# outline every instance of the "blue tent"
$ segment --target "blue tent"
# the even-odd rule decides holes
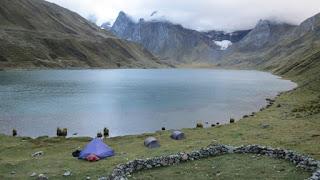
[[[100,139],[99,138],[95,138],[80,152],[79,159],[86,159],[90,154],[94,154],[95,155],[101,159],[105,159],[103,158],[114,156],[114,151],[108,146]]]
[[[181,140],[185,138],[185,134],[183,132],[179,131],[175,130],[177,131],[173,131],[170,137],[173,139],[177,140]]]
[[[149,137],[145,139],[144,144],[146,147],[151,148],[156,148],[160,147],[159,141],[155,138],[153,137]]]

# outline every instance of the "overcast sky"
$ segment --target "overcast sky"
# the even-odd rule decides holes
[[[149,19],[153,11],[159,12],[153,16],[164,18],[173,22],[181,24],[185,27],[200,30],[222,30],[229,31],[246,29],[251,28],[256,24],[259,19],[267,19],[296,24],[300,23],[307,18],[312,16],[320,11],[320,0],[48,0],[74,11],[86,18],[93,15],[97,18],[97,23],[100,24],[106,21],[113,22],[121,10],[125,12],[131,16],[136,20],[142,17],[143,18]]]

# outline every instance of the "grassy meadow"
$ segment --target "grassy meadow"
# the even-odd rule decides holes
[[[255,114],[255,116],[242,119],[233,124],[223,125],[217,127],[209,128],[183,129],[186,134],[186,139],[181,141],[174,141],[169,138],[170,132],[166,131],[148,134],[109,138],[104,141],[115,150],[116,156],[108,159],[93,163],[82,161],[72,157],[71,154],[75,149],[83,147],[90,139],[85,137],[79,138],[51,138],[45,137],[34,139],[19,137],[11,137],[0,134],[0,179],[27,179],[34,172],[38,173],[43,173],[51,179],[60,179],[65,170],[71,171],[72,175],[68,179],[84,179],[88,176],[95,179],[103,176],[107,176],[117,164],[122,163],[138,158],[145,158],[180,152],[186,152],[205,147],[213,143],[217,143],[234,145],[251,144],[258,144],[295,150],[301,153],[308,154],[317,159],[320,159],[320,116],[319,112],[320,108],[320,101],[319,84],[317,80],[310,83],[304,83],[294,90],[284,93],[277,98],[273,106]],[[204,174],[208,174],[211,178],[213,171],[210,167],[215,166],[221,173],[221,177],[243,179],[253,178],[259,175],[268,179],[292,179],[293,176],[299,179],[303,179],[309,176],[311,172],[302,172],[289,163],[262,157],[257,160],[253,161],[251,155],[229,155],[227,156],[217,157],[184,164],[180,166],[147,171],[133,175],[133,178],[144,179],[160,173],[166,175],[166,179],[175,179],[178,173],[183,177],[187,177],[194,169],[192,164],[196,163],[199,164],[199,173],[192,173],[192,178],[203,178]],[[160,141],[161,147],[157,149],[148,149],[143,146],[143,140],[150,135],[157,137]],[[37,159],[32,158],[31,154],[38,151],[43,151],[44,155]],[[234,166],[239,175],[230,173],[234,171],[229,168]],[[266,129],[262,125],[269,125]],[[285,170],[279,170],[278,166]]]

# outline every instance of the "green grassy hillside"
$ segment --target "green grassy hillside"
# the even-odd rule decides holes
[[[0,69],[11,68],[61,68],[82,67],[86,68],[90,67],[103,68],[146,68],[169,67],[161,63],[150,53],[142,47],[134,43],[118,39],[109,32],[101,29],[75,13],[56,5],[43,0],[1,0],[0,5]]]

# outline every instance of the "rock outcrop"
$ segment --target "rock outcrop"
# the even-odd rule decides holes
[[[149,21],[145,21],[144,19],[140,19],[138,22],[134,22],[130,17],[123,12],[120,12],[118,17],[112,27],[112,32],[117,36],[123,39],[136,42],[140,44],[150,51],[164,60],[168,60],[172,62],[179,63],[202,62],[207,62],[212,63],[216,61],[221,55],[220,47],[219,47],[210,39],[204,34],[200,32],[193,30],[187,29],[179,25],[166,21],[159,21],[155,20]]]
[[[278,43],[289,34],[293,31],[296,26],[284,23],[279,23],[266,20],[260,20],[253,30],[251,31],[238,43],[236,48],[239,48],[240,50],[255,51],[262,49],[267,48],[274,45]]]

